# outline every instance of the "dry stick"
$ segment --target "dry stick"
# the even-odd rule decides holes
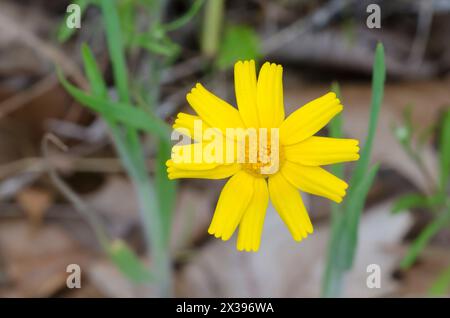
[[[56,160],[51,163],[57,166],[56,167],[73,172],[85,172],[108,173],[121,173],[125,171],[122,164],[121,160],[117,158],[64,158],[64,162]],[[41,173],[46,171],[46,164],[45,159],[38,157],[28,157],[13,161],[0,166],[0,179],[4,179],[11,175],[18,173]],[[153,160],[149,160],[147,166],[148,171],[151,171],[153,164]]]
[[[54,184],[64,196],[67,200],[71,202],[75,208],[90,226],[94,232],[104,250],[108,250],[110,239],[105,228],[102,221],[93,210],[59,177],[59,176],[56,170],[51,163],[49,159],[49,155],[48,144],[51,142],[64,152],[68,150],[67,146],[53,134],[46,134],[43,138],[41,146],[42,153],[45,161],[47,170],[51,179]]]
[[[11,39],[24,45],[35,51],[42,57],[61,67],[77,84],[80,88],[88,89],[88,84],[77,64],[70,59],[63,51],[49,43],[41,39],[20,24],[0,11],[0,32],[6,33]],[[53,75],[49,75],[25,92],[21,94],[14,96],[0,104],[0,118],[18,109],[34,98],[48,91],[57,84],[57,79]]]
[[[0,119],[17,110],[31,101],[37,97],[51,90],[58,82],[56,76],[52,74],[45,77],[36,83],[26,90],[17,94],[16,94],[0,103]]]
[[[70,59],[64,52],[51,44],[41,39],[27,29],[23,28],[21,24],[16,22],[6,15],[0,12],[0,30],[5,32],[16,41],[21,43],[36,51],[40,56],[49,60],[54,64],[59,65],[65,72],[71,76],[78,86],[84,89],[88,89],[88,84],[77,64]]]
[[[297,39],[299,36],[308,32],[314,28],[321,28],[327,25],[332,18],[353,2],[350,0],[331,0],[325,5],[303,19],[301,19],[293,23],[289,26],[277,33],[264,40],[262,46],[262,51],[264,54],[268,54],[284,46]]]

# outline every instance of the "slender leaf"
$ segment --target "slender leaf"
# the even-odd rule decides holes
[[[358,227],[361,213],[364,207],[367,195],[372,185],[378,171],[379,165],[377,164],[371,167],[364,178],[354,191],[351,197],[347,198],[345,210],[346,218],[345,217],[344,227],[342,235],[344,249],[341,253],[345,262],[344,269],[350,269],[353,263],[355,251],[357,246],[358,236]]]
[[[442,130],[440,138],[440,150],[439,154],[440,164],[440,179],[442,193],[446,191],[450,176],[450,110],[447,110],[443,121]]]
[[[93,54],[89,47],[85,44],[83,44],[81,50],[84,64],[84,68],[90,84],[93,95],[103,98],[107,98],[108,92],[107,87],[101,74],[101,72],[96,62]]]
[[[134,36],[131,45],[141,47],[147,50],[152,53],[161,55],[170,58],[177,55],[180,50],[178,46],[174,43],[166,41],[165,42],[158,38],[152,36],[149,34],[145,33]]]
[[[361,156],[357,163],[350,182],[349,197],[356,185],[358,185],[364,177],[368,168],[370,160],[374,137],[375,137],[376,128],[381,107],[384,91],[385,74],[384,49],[382,44],[379,42],[376,48],[373,68],[372,85],[372,97],[368,133],[364,145],[362,149]]]
[[[414,263],[418,256],[427,245],[430,240],[444,227],[448,225],[450,220],[450,211],[444,211],[436,218],[432,222],[428,224],[411,245],[406,255],[401,262],[399,266],[403,269],[408,269]]]
[[[125,102],[130,102],[128,83],[128,74],[123,49],[122,31],[120,27],[120,23],[116,8],[115,7],[114,1],[108,0],[101,0],[102,16],[104,21],[107,40],[108,48],[113,66],[114,81],[117,88],[120,101]]]
[[[432,200],[426,196],[419,194],[414,193],[412,194],[407,194],[397,199],[393,205],[392,210],[393,213],[397,213],[400,212],[405,211],[412,208],[427,207],[431,205],[432,205],[433,201],[434,200]]]
[[[162,138],[167,140],[169,135],[169,129],[166,124],[159,119],[140,109],[131,106],[125,103],[111,101],[84,93],[83,91],[70,84],[64,77],[59,70],[58,74],[60,81],[66,90],[79,102],[94,111],[111,118],[128,126],[154,134]]]
[[[360,214],[364,206],[365,200],[371,186],[378,171],[379,165],[375,165],[370,169],[365,178],[354,192],[358,199],[350,201],[341,215],[333,215],[331,236],[329,242],[329,253],[322,288],[322,297],[334,297],[338,296],[341,288],[344,273],[351,267],[353,260],[358,238],[357,232]]]
[[[154,279],[148,269],[144,265],[138,257],[123,241],[119,240],[114,240],[109,247],[109,255],[113,261],[122,273],[135,283],[145,283],[150,281]]]
[[[442,272],[433,284],[428,293],[432,296],[447,296],[450,291],[450,267],[449,267],[444,271]]]
[[[163,228],[167,230],[164,235],[167,241],[169,238],[169,231],[172,218],[172,212],[174,207],[177,183],[173,180],[169,180],[167,176],[166,165],[166,161],[170,158],[171,152],[171,144],[165,142],[159,141],[155,167],[155,186],[159,205]]]
[[[383,46],[380,42],[376,48],[373,68],[372,87],[372,98],[368,132],[361,156],[352,175],[350,182],[349,190],[342,207],[343,214],[333,213],[332,223],[332,234],[330,238],[329,252],[327,262],[322,288],[322,295],[325,297],[338,297],[341,287],[344,273],[351,268],[353,261],[358,239],[358,227],[361,213],[368,193],[378,170],[378,164],[369,169],[371,152],[383,96],[385,76],[384,51]]]

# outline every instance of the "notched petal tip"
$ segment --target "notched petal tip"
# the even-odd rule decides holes
[[[239,252],[247,252],[254,253],[258,251],[259,249],[259,247],[252,245],[248,245],[241,243],[240,245],[238,241],[236,248]]]

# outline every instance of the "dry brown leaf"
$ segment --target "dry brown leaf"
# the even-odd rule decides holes
[[[55,225],[45,224],[35,231],[31,231],[26,221],[20,220],[14,221],[4,221],[0,223],[0,252],[5,262],[4,266],[9,284],[4,288],[0,288],[0,295],[4,297],[47,297],[52,295],[62,289],[66,288],[66,280],[67,276],[66,269],[67,265],[74,263],[80,265],[83,269],[89,261],[90,256],[86,250],[82,250],[61,228]]]
[[[177,281],[177,295],[185,297],[319,297],[326,248],[329,234],[329,227],[317,225],[314,234],[299,244],[292,240],[286,228],[274,210],[270,208],[267,214],[260,251],[256,253],[243,253],[235,250],[235,238],[228,242],[212,239],[210,243],[191,257],[191,261],[180,271]],[[390,210],[391,202],[387,201],[370,209],[363,215],[360,228],[359,246],[355,266],[346,279],[347,284],[344,295],[358,297],[374,297],[390,293],[396,286],[390,275],[399,260],[400,255],[391,252],[390,245],[394,247],[411,224],[409,214],[391,215]],[[366,288],[367,266],[373,263],[380,264],[382,271],[381,289],[370,289]]]
[[[46,211],[49,208],[53,201],[53,195],[48,191],[42,189],[34,188],[29,187],[24,189],[17,194],[16,199],[19,205],[25,212],[30,222],[34,225],[38,225],[41,223]]]

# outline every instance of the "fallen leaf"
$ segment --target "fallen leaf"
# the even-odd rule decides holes
[[[183,267],[176,280],[177,296],[185,297],[319,297],[330,226],[317,224],[315,232],[309,237],[300,243],[293,241],[277,213],[270,207],[267,213],[260,251],[256,253],[248,253],[238,252],[235,247],[235,237],[230,241],[225,242],[213,239],[209,244],[192,256],[190,262]],[[390,212],[391,200],[369,209],[361,218],[359,244],[354,268],[346,278],[345,297],[375,297],[390,293],[396,288],[396,282],[391,279],[391,273],[400,259],[400,255],[391,252],[391,246],[397,245],[404,232],[409,228],[411,221],[408,214],[401,214],[393,216]],[[382,268],[381,289],[370,289],[366,287],[367,265],[377,263]]]

